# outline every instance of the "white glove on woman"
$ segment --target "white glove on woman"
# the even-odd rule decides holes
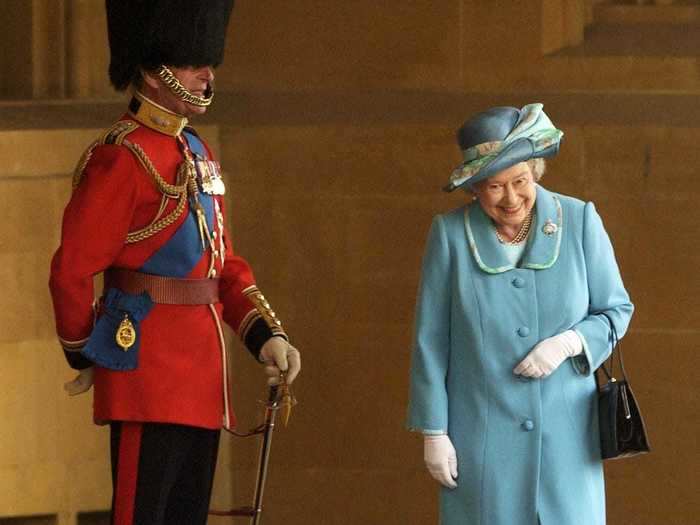
[[[448,436],[444,434],[438,435],[424,435],[424,460],[427,468],[431,476],[437,481],[447,488],[456,488],[458,484],[454,481],[458,477],[456,452]]]
[[[583,345],[581,340],[577,333],[572,330],[568,330],[558,335],[546,339],[537,344],[524,360],[519,363],[513,370],[514,374],[527,377],[540,378],[545,377],[549,375],[560,366],[565,359],[581,354],[583,350]]]
[[[72,381],[64,383],[64,388],[70,396],[81,394],[89,390],[93,384],[93,366],[86,368],[79,371],[79,375]]]
[[[272,386],[280,384],[280,372],[286,372],[286,383],[291,384],[300,371],[301,365],[300,355],[299,351],[283,338],[278,336],[273,336],[263,345],[260,354],[260,359],[266,364],[265,369],[265,373],[268,377],[268,385]]]

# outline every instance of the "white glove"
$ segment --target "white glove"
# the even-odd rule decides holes
[[[442,485],[448,488],[456,488],[458,484],[454,481],[458,477],[456,452],[448,436],[444,434],[439,435],[424,435],[424,460],[427,468],[431,476]]]
[[[537,344],[529,354],[514,368],[513,373],[521,376],[539,378],[545,377],[549,375],[560,366],[565,359],[581,354],[583,350],[583,345],[581,340],[577,333],[572,330],[568,330],[558,335],[546,339]]]
[[[74,380],[64,383],[64,389],[71,397],[88,391],[93,385],[93,366],[80,370],[78,375]]]
[[[283,338],[278,336],[273,336],[263,345],[260,354],[260,359],[266,364],[265,369],[265,373],[268,377],[268,385],[272,386],[280,384],[280,372],[286,372],[286,383],[291,385],[301,368],[301,361],[299,351]]]

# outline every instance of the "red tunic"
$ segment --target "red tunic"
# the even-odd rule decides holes
[[[254,286],[254,276],[247,262],[232,252],[230,235],[213,220],[217,240],[223,234],[225,242],[225,261],[215,256],[214,269],[220,279],[220,303],[213,305],[178,305],[156,304],[141,324],[141,340],[138,369],[130,371],[116,371],[95,366],[94,417],[98,423],[111,420],[176,423],[214,429],[233,426],[225,367],[225,351],[221,319],[225,320],[237,333],[257,315],[255,305],[243,291]],[[94,322],[93,304],[94,298],[93,276],[110,267],[138,270],[159,248],[169,241],[190,212],[189,208],[171,225],[154,235],[135,243],[125,244],[127,234],[148,226],[158,213],[163,195],[148,172],[136,156],[123,145],[105,144],[96,146],[64,212],[61,243],[52,261],[50,282],[58,335],[65,346],[79,347],[89,338]],[[184,159],[176,138],[141,125],[128,135],[128,141],[141,147],[165,182],[175,185],[177,169]],[[187,277],[204,278],[210,276],[211,249],[205,249]],[[177,199],[169,199],[163,217],[175,208]],[[222,196],[213,196],[223,213]],[[127,115],[122,120],[134,120]]]

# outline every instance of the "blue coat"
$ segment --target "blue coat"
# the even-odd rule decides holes
[[[593,205],[537,187],[536,216],[521,262],[513,267],[495,236],[491,221],[477,203],[435,217],[428,237],[417,304],[415,339],[412,363],[408,427],[420,431],[447,431],[457,451],[459,475],[457,489],[441,489],[440,515],[442,525],[536,525],[538,516],[542,525],[603,525],[605,521],[605,497],[597,418],[596,387],[592,373],[609,356],[609,326],[605,318],[594,313],[604,310],[612,319],[620,336],[627,330],[633,308],[620,276],[612,246]],[[565,362],[547,378],[531,380],[517,377],[511,371],[539,341],[570,329],[575,330],[583,341],[584,353]],[[547,221],[558,225],[554,233],[543,233]]]

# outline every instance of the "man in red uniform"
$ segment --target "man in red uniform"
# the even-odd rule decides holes
[[[221,427],[231,429],[235,423],[230,403],[222,320],[232,327],[254,356],[265,363],[270,385],[279,381],[282,373],[290,384],[300,369],[299,352],[289,344],[281,323],[256,285],[249,265],[232,251],[231,237],[225,225],[223,195],[225,190],[218,165],[208,147],[187,124],[189,116],[204,113],[213,98],[213,68],[220,63],[232,0],[106,0],[111,54],[110,78],[116,89],[133,91],[127,113],[88,148],[76,169],[73,193],[64,213],[61,244],[52,261],[50,282],[58,335],[70,365],[81,373],[67,388],[72,395],[86,391],[94,384],[94,421],[110,424],[114,492],[111,518],[114,525],[205,524]],[[94,301],[93,276],[104,271],[105,285],[99,301]]]

